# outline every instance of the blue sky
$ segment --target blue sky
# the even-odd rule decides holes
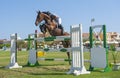
[[[82,24],[83,26],[83,32],[89,32],[89,27],[91,23],[90,22],[92,18],[95,18],[95,22],[92,24],[96,25],[101,24],[106,24],[108,32],[115,31],[120,33],[120,0],[0,0],[0,35],[0,39],[4,39],[5,38],[9,39],[10,34],[16,33],[23,38],[28,37],[26,36],[30,33],[34,33],[34,29],[35,31],[36,29],[40,32],[39,28],[34,25],[37,13],[35,12],[39,10],[44,11],[49,11],[56,14],[62,18],[62,23],[64,27],[65,30],[69,32],[70,30],[70,25],[78,24]]]

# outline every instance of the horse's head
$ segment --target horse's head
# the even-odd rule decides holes
[[[43,19],[44,21],[44,16],[42,12],[38,11],[37,14],[38,14],[36,18],[35,25],[37,26]]]

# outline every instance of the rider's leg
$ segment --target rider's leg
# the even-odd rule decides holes
[[[62,30],[61,33],[63,36],[64,29],[62,25],[60,24],[59,23],[58,28],[60,28]]]

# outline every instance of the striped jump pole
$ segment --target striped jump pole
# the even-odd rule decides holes
[[[38,58],[38,60],[45,61],[71,61],[71,59],[67,59],[59,58]]]

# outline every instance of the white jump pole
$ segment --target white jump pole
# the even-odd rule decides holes
[[[71,41],[72,45],[71,43],[72,47],[71,46],[72,54],[72,63],[71,68],[69,72],[66,73],[68,74],[72,74],[72,73],[76,75],[85,74],[89,74],[90,72],[86,70],[85,66],[84,65],[84,60],[83,51],[83,47],[82,32],[82,24],[77,25],[71,26]]]
[[[10,64],[7,66],[5,67],[10,69],[15,68],[22,68],[22,66],[19,66],[17,62],[17,33],[16,33],[14,34],[13,34],[10,36],[11,40],[11,53],[10,58],[11,56],[10,60]]]

